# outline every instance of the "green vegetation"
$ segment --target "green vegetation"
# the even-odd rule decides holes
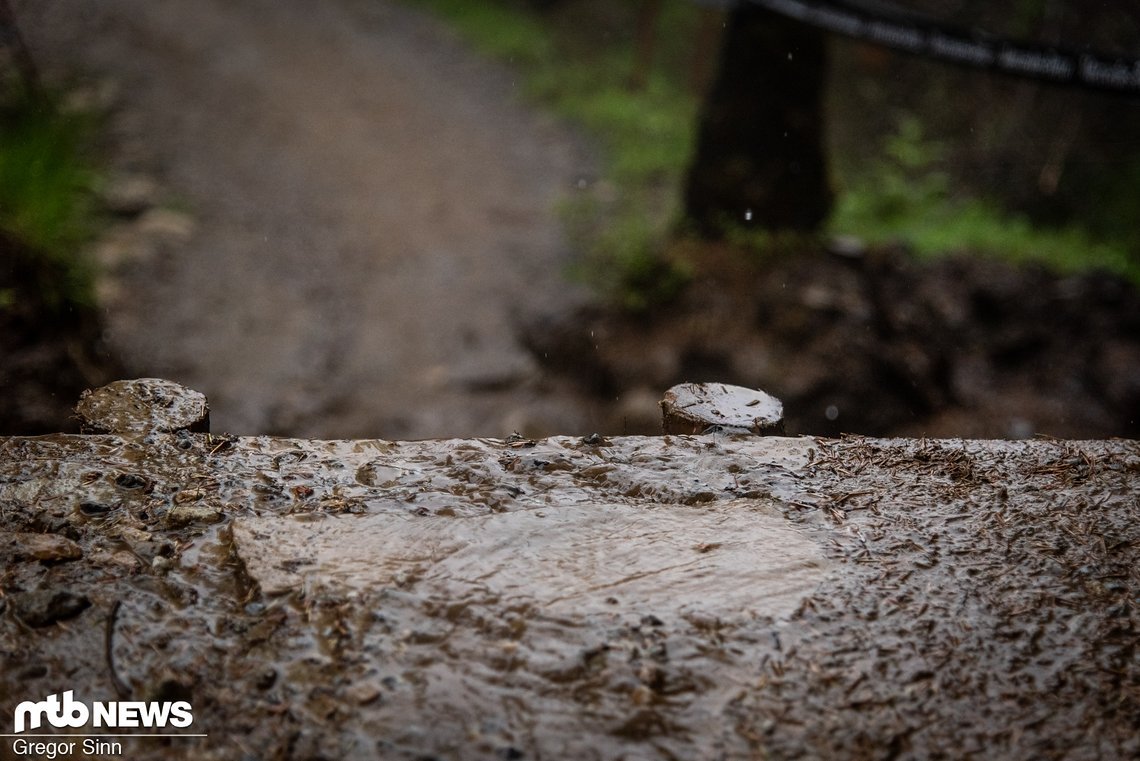
[[[678,218],[678,190],[691,155],[699,103],[691,87],[700,11],[684,0],[667,0],[657,26],[657,44],[652,70],[643,89],[628,86],[634,65],[635,4],[571,3],[543,16],[521,2],[473,2],[469,0],[414,0],[448,20],[481,52],[518,66],[526,96],[586,130],[604,147],[604,193],[582,194],[564,204],[564,217],[570,230],[587,254],[578,274],[617,303],[636,310],[668,298],[685,282],[688,272],[684,262],[673,261],[664,253]],[[1076,226],[1054,229],[1038,227],[984,199],[954,197],[947,174],[939,170],[945,147],[927,139],[916,117],[900,118],[896,132],[884,140],[881,153],[836,180],[840,193],[826,233],[857,236],[871,243],[905,241],[920,257],[966,252],[1020,261],[1035,260],[1065,271],[1105,268],[1140,281],[1140,265],[1135,254],[1140,241],[1111,233],[1095,236]],[[747,248],[767,248],[774,238],[740,231],[728,238]],[[1118,198],[1134,198],[1126,187]],[[1131,210],[1116,218],[1132,219]]]
[[[591,18],[568,19],[566,24],[546,23],[535,13],[518,4],[460,0],[414,0],[450,21],[480,52],[520,67],[526,95],[559,115],[586,128],[602,142],[607,154],[609,178],[626,189],[678,179],[688,159],[697,104],[693,94],[677,82],[688,61],[675,59],[686,53],[663,44],[658,45],[657,61],[644,87],[632,88],[629,83],[635,65],[631,41],[634,23],[631,3],[621,19],[629,24],[617,36],[590,26]],[[656,32],[659,39],[692,37],[697,12],[688,1],[667,2]]]
[[[1004,214],[997,204],[978,199],[957,199],[951,193],[947,174],[937,169],[946,147],[925,138],[921,123],[911,115],[900,118],[897,132],[885,139],[881,155],[867,173],[841,191],[828,229],[837,234],[853,235],[873,244],[902,240],[922,258],[959,252],[996,256],[1013,261],[1037,261],[1060,271],[1077,271],[1100,268],[1119,273],[1140,283],[1140,262],[1130,257],[1127,243],[1121,240],[1099,240],[1081,227],[1045,228],[1034,226],[1025,216]]]
[[[72,305],[90,305],[93,299],[91,267],[79,254],[82,246],[97,229],[97,214],[92,190],[98,178],[87,153],[95,123],[90,116],[68,112],[61,107],[59,97],[51,94],[31,94],[21,87],[12,87],[0,104],[0,233],[11,242],[20,261],[13,263],[32,282],[24,284],[50,309],[61,311]],[[6,293],[0,293],[0,304],[10,304],[18,297],[9,286]]]
[[[683,0],[667,2],[658,23],[654,65],[641,88],[629,85],[636,64],[631,38],[634,32],[636,4],[599,4],[601,19],[590,16],[558,19],[566,23],[552,23],[522,5],[461,0],[415,0],[447,20],[480,52],[518,66],[525,96],[590,133],[603,148],[604,176],[594,192],[584,192],[566,201],[561,212],[571,234],[588,256],[573,273],[628,309],[637,310],[668,298],[686,281],[685,265],[667,262],[660,251],[677,212],[677,193],[690,155],[698,103],[692,91],[682,84],[693,66],[691,46],[677,45],[693,38],[699,10]]]

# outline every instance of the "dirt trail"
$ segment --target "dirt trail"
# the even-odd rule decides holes
[[[385,0],[59,0],[20,8],[21,20],[37,58],[47,67],[77,67],[112,78],[121,88],[115,127],[122,143],[144,146],[118,158],[127,169],[147,169],[195,217],[195,231],[185,242],[133,267],[125,278],[126,297],[108,311],[109,341],[135,372],[173,378],[210,395],[215,429],[322,437],[417,437],[501,435],[516,427],[569,431],[582,427],[581,413],[542,396],[531,360],[515,341],[515,315],[566,308],[581,297],[563,278],[569,252],[557,222],[555,204],[590,168],[587,153],[570,132],[521,106],[510,73],[476,58],[435,21]]]

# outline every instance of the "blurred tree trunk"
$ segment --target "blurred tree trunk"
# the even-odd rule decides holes
[[[718,73],[708,92],[700,119],[696,152],[689,171],[684,194],[685,213],[705,237],[721,237],[729,224],[806,231],[816,229],[830,211],[832,198],[825,159],[822,103],[826,58],[823,32],[744,2],[728,15]]]

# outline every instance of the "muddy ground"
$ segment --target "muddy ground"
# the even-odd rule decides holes
[[[393,759],[985,758],[1128,759],[1140,754],[1140,488],[1140,451],[1133,442],[987,442],[710,436],[591,439],[326,442],[158,433],[138,436],[53,437],[0,439],[0,503],[6,530],[0,544],[0,714],[11,717],[14,703],[72,689],[83,700],[186,700],[194,707],[194,730],[209,738],[130,740],[130,758]],[[786,559],[773,563],[764,536],[777,537]]]
[[[305,3],[69,0],[21,7],[20,21],[37,60],[49,75],[83,74],[78,99],[109,106],[113,182],[104,196],[117,223],[91,251],[102,267],[100,324],[40,326],[33,317],[0,334],[4,352],[2,430],[11,434],[74,430],[69,407],[80,390],[117,377],[160,376],[181,381],[210,395],[216,430],[325,437],[432,437],[656,432],[659,394],[677,381],[718,381],[763,388],[786,401],[789,433],[1021,437],[1039,433],[1069,437],[1137,436],[1140,418],[1140,302],[1135,287],[1106,276],[1067,277],[966,258],[924,266],[888,249],[853,258],[828,254],[809,244],[761,262],[723,248],[679,251],[697,275],[678,300],[636,318],[593,305],[563,275],[576,254],[566,246],[554,207],[594,179],[591,153],[578,136],[520,104],[510,71],[477,59],[437,22],[382,0],[336,0],[315,11]]]

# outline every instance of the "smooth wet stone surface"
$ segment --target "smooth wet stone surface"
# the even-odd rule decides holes
[[[474,594],[495,596],[504,609],[524,604],[552,616],[584,616],[611,613],[615,606],[641,615],[697,615],[726,621],[749,615],[787,616],[822,580],[829,564],[820,546],[801,529],[794,528],[777,508],[763,500],[739,500],[707,506],[636,506],[600,503],[493,514],[466,519],[374,516],[342,516],[303,520],[293,517],[240,518],[234,521],[233,536],[237,553],[264,595],[319,589],[364,591],[385,587],[398,588],[458,603]]]

